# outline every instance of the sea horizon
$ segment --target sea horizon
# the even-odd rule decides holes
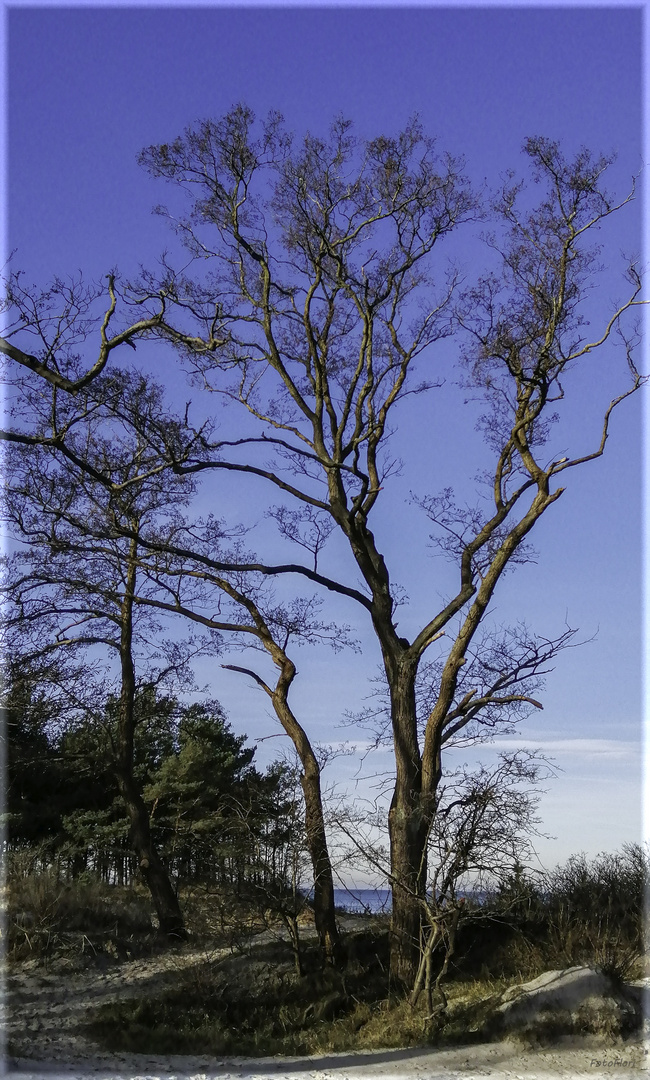
[[[391,890],[387,888],[356,888],[351,886],[335,888],[334,893],[335,904],[337,908],[342,908],[351,913],[357,913],[370,912],[374,914],[383,912],[390,913],[392,906]]]
[[[392,894],[390,888],[373,888],[369,887],[357,888],[351,886],[334,888],[334,899],[336,907],[352,913],[390,913],[392,909]],[[483,903],[488,895],[485,890],[471,890],[459,891],[458,895],[479,903]]]

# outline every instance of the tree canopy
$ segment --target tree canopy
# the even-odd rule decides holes
[[[101,595],[124,611],[175,614],[220,635],[218,646],[248,648],[246,663],[226,665],[250,676],[265,691],[299,754],[322,943],[332,953],[336,934],[318,762],[306,730],[288,702],[297,668],[289,650],[301,641],[342,645],[351,633],[320,617],[319,602],[329,595],[344,598],[374,630],[381,659],[395,763],[394,789],[388,815],[393,896],[392,974],[412,986],[418,967],[429,841],[439,808],[445,747],[456,739],[489,736],[542,705],[535,695],[553,657],[572,642],[572,630],[538,639],[525,623],[497,631],[489,622],[491,605],[505,573],[527,558],[530,533],[564,493],[564,474],[603,456],[613,411],[645,382],[635,364],[634,309],[641,305],[641,273],[633,261],[626,267],[626,297],[604,314],[587,306],[600,271],[596,231],[632,200],[609,195],[603,179],[612,159],[581,148],[572,158],[553,140],[531,136],[522,147],[530,185],[510,173],[486,203],[472,190],[462,162],[440,152],[415,119],[396,135],[358,139],[350,122],[337,117],[326,135],[293,139],[276,112],[260,124],[243,104],[220,119],[199,123],[174,140],[143,150],[140,164],[189,201],[189,211],[164,210],[184,248],[128,284],[112,272],[104,311],[97,309],[100,293],[75,282],[38,293],[11,277],[6,305],[14,321],[0,346],[16,371],[15,427],[4,436],[16,449],[18,482],[11,487],[9,516],[17,535],[60,558],[61,530],[72,523],[81,565],[89,559],[88,538],[99,545],[99,578],[115,544],[129,568],[123,588],[103,583]],[[466,504],[444,483],[445,462],[419,443],[434,489],[414,497],[431,524],[433,544],[452,562],[454,585],[440,596],[432,589],[425,619],[408,640],[398,626],[397,567],[389,566],[381,508],[392,504],[390,435],[406,396],[429,393],[433,419],[442,375],[437,359],[447,338],[456,341],[458,372],[468,393],[481,402],[485,456],[473,503]],[[553,436],[573,369],[618,340],[623,364],[619,393],[603,403],[600,433],[591,446],[559,447]],[[221,479],[227,474],[248,485],[275,524],[285,562],[253,549],[240,521],[191,514],[195,492],[220,508]],[[144,340],[174,351],[195,388],[194,409],[171,409],[153,380],[115,363],[116,348]],[[487,270],[465,283],[443,254],[450,235],[478,225],[487,232]],[[59,568],[45,584],[45,614],[57,620],[70,581]],[[71,516],[81,484],[101,491],[102,518]],[[191,785],[192,739],[168,767],[170,783]],[[22,619],[31,609],[32,585],[18,575],[10,585]],[[255,649],[273,661],[276,683],[258,670]],[[50,482],[46,507],[34,468]],[[126,432],[116,449],[104,432]],[[63,507],[58,476],[69,475]],[[326,558],[327,541],[343,555]],[[410,558],[408,537],[399,558]]]

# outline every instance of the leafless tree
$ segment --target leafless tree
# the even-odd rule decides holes
[[[281,725],[292,740],[301,761],[307,842],[313,865],[316,926],[325,958],[338,963],[341,955],[320,790],[320,766],[306,732],[289,705],[289,692],[297,670],[287,651],[290,642],[328,642],[338,649],[350,639],[345,627],[328,625],[318,619],[318,601],[308,597],[278,604],[263,575],[255,572],[254,556],[243,551],[241,528],[228,533],[217,519],[188,521],[186,508],[194,488],[191,477],[174,475],[166,450],[173,446],[174,462],[194,441],[184,442],[183,424],[164,411],[159,387],[145,380],[114,369],[109,377],[97,376],[88,388],[78,387],[73,400],[56,387],[44,406],[38,385],[24,383],[14,414],[23,418],[23,430],[7,433],[15,448],[6,477],[5,517],[24,550],[10,561],[5,584],[13,606],[12,621],[25,633],[33,625],[46,649],[98,645],[119,650],[122,668],[120,745],[115,754],[118,782],[134,822],[132,832],[144,869],[157,863],[151,847],[144,804],[134,790],[132,771],[135,683],[133,644],[134,618],[154,648],[162,648],[154,615],[180,616],[212,635],[214,647],[227,632],[229,647],[259,648],[271,657],[278,672],[273,688],[251,667],[223,665],[251,676],[270,698]],[[178,668],[181,650],[166,642]]]
[[[459,927],[469,919],[486,917],[479,901],[499,883],[530,865],[534,858],[533,836],[539,835],[537,811],[541,784],[553,775],[553,764],[537,751],[500,752],[495,763],[447,769],[437,792],[437,804],[424,858],[427,876],[424,893],[415,897],[422,914],[419,947],[419,961],[409,1000],[414,1008],[425,992],[428,1021],[437,1020],[446,1009],[447,999],[442,985],[455,952]],[[381,794],[375,802],[351,807],[342,805],[333,816],[333,824],[347,840],[346,862],[367,874],[375,872],[392,883],[393,895],[404,886],[392,878],[390,852],[383,839],[385,817]]]
[[[556,483],[562,473],[603,454],[612,410],[643,382],[632,361],[633,338],[623,339],[631,383],[606,407],[599,444],[560,459],[544,456],[553,412],[563,397],[565,372],[606,343],[639,299],[641,284],[637,268],[629,267],[629,295],[591,336],[586,336],[581,304],[598,265],[590,234],[629,201],[609,198],[601,183],[610,160],[582,151],[571,162],[549,139],[529,138],[524,149],[542,194],[536,206],[520,209],[522,184],[506,182],[494,209],[502,230],[491,241],[501,261],[501,273],[483,278],[454,305],[454,320],[464,337],[464,360],[470,385],[487,401],[485,428],[491,459],[491,501],[468,513],[445,500],[424,499],[424,509],[447,537],[458,568],[458,589],[409,642],[397,632],[390,575],[369,521],[391,466],[384,451],[389,414],[401,397],[435,384],[430,360],[418,379],[416,359],[450,331],[455,280],[447,274],[436,294],[429,259],[443,238],[474,212],[475,203],[457,162],[439,158],[415,122],[398,136],[357,144],[348,122],[336,121],[327,141],[309,135],[295,150],[275,115],[254,138],[251,113],[240,106],[220,122],[206,122],[172,143],[147,149],[141,159],[150,172],[180,186],[192,200],[191,214],[174,222],[191,253],[215,269],[197,279],[167,271],[158,282],[144,282],[139,302],[165,294],[171,309],[155,332],[175,343],[183,359],[209,389],[242,406],[250,423],[238,459],[219,457],[197,463],[197,470],[231,470],[263,479],[308,512],[326,512],[346,538],[365,586],[362,592],[339,579],[327,580],[305,566],[301,573],[355,600],[368,612],[380,644],[389,689],[396,761],[396,781],[389,819],[393,880],[404,885],[394,895],[392,975],[412,986],[417,962],[424,855],[441,776],[441,749],[462,668],[503,573],[521,556],[530,530],[564,490]],[[423,653],[444,634],[449,645],[421,747],[418,740],[415,685]],[[272,468],[259,464],[258,446],[277,454]]]
[[[6,633],[21,643],[23,664],[69,654],[86,665],[85,684],[66,682],[78,708],[102,725],[109,744],[113,775],[130,821],[130,841],[157,912],[161,931],[176,938],[185,936],[183,916],[169,876],[152,839],[149,815],[134,769],[134,742],[138,720],[136,703],[139,685],[191,680],[191,661],[196,655],[220,648],[217,636],[202,640],[164,640],[160,623],[146,602],[155,596],[150,574],[145,572],[139,546],[140,533],[148,527],[162,528],[162,515],[183,501],[178,480],[147,468],[137,445],[120,443],[114,426],[108,440],[96,431],[84,451],[89,470],[80,470],[65,457],[62,461],[44,445],[15,446],[5,474],[4,516],[18,549],[5,559],[3,590]],[[117,681],[117,722],[113,730],[102,723],[112,674]],[[101,688],[91,678],[92,655],[103,658],[109,670]],[[96,482],[101,472],[110,479],[110,486]]]
[[[428,846],[429,881],[422,907],[424,912],[419,967],[410,1001],[415,1006],[422,991],[426,993],[428,1017],[433,1019],[437,1012],[444,1012],[447,1002],[442,984],[455,950],[459,923],[472,912],[465,893],[468,889],[476,894],[530,862],[533,856],[531,838],[536,834],[539,821],[535,813],[539,798],[536,788],[553,773],[550,763],[536,753],[520,751],[513,753],[501,753],[496,764],[472,770],[464,767],[451,774],[438,790],[438,801]],[[433,963],[435,951],[441,946],[442,961],[434,980]],[[434,1007],[434,994],[439,1000]]]
[[[456,720],[465,720],[480,689],[458,698],[459,681],[502,575],[523,556],[530,531],[562,494],[561,474],[603,455],[612,411],[644,382],[633,361],[634,332],[623,332],[623,320],[640,302],[640,272],[631,264],[627,297],[593,330],[586,321],[584,301],[599,267],[592,235],[632,199],[613,200],[602,185],[610,159],[581,151],[571,161],[549,139],[530,138],[523,147],[540,196],[532,207],[522,185],[509,178],[492,207],[496,233],[489,239],[500,268],[460,294],[456,275],[438,264],[437,281],[433,275],[438,249],[452,231],[476,215],[476,200],[458,162],[439,154],[414,121],[400,135],[359,142],[347,121],[336,120],[326,140],[309,135],[296,146],[273,114],[256,136],[252,113],[241,105],[219,121],[205,121],[173,142],[144,150],[142,164],[190,197],[190,214],[168,215],[191,255],[189,267],[177,271],[168,259],[124,294],[135,320],[112,339],[134,344],[141,335],[171,342],[199,385],[242,410],[236,437],[219,439],[207,428],[195,431],[178,454],[172,438],[162,452],[177,474],[215,476],[225,472],[264,483],[288,504],[273,511],[283,536],[294,541],[310,536],[313,563],[243,563],[228,572],[299,576],[355,603],[369,616],[379,643],[389,691],[396,774],[389,819],[393,897],[392,976],[412,988],[417,977],[427,846],[438,803],[443,742]],[[440,380],[435,365],[435,345],[454,330],[461,337],[466,381],[486,405],[488,496],[468,511],[455,505],[448,491],[421,501],[457,570],[457,585],[410,641],[399,633],[395,616],[397,593],[370,520],[393,467],[385,449],[395,408],[407,394],[432,390]],[[595,445],[559,455],[546,449],[569,369],[615,339],[620,334],[630,381],[604,409],[601,434]],[[422,740],[418,732],[416,692],[418,669],[428,648],[444,637],[445,650]],[[318,559],[329,521],[346,540],[354,562],[352,575],[324,573]],[[55,350],[37,356],[0,343],[14,361],[57,386]],[[21,302],[16,329],[32,330],[37,319]],[[67,390],[85,376],[75,361]]]

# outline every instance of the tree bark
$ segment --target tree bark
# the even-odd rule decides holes
[[[424,896],[426,870],[421,870],[426,858],[426,831],[423,827],[420,811],[414,804],[413,792],[405,791],[402,797],[395,792],[389,813],[389,831],[391,851],[392,903],[390,966],[391,980],[399,986],[408,990],[412,989],[416,981],[420,961],[421,915],[421,900]]]
[[[280,669],[280,674],[274,691],[270,692],[275,711],[282,726],[293,742],[303,769],[301,780],[305,805],[305,821],[306,839],[313,870],[314,884],[314,918],[320,947],[326,962],[340,966],[343,962],[343,952],[335,916],[332,866],[328,850],[320,783],[320,767],[306,733],[295,717],[288,703],[288,691],[295,675],[295,666],[278,646],[271,642],[268,647]]]
[[[184,939],[188,937],[178,899],[170,881],[169,876],[156,850],[151,837],[149,814],[132,776],[121,774],[117,779],[119,790],[126,807],[130,822],[130,839],[132,848],[137,857],[140,871],[149,889],[159,922],[160,931],[169,936]]]
[[[327,844],[320,784],[320,770],[314,756],[310,753],[302,763],[304,770],[301,780],[305,803],[305,820],[307,844],[313,868],[314,882],[314,908],[315,926],[321,949],[327,962],[340,966],[343,961],[342,947],[336,922],[332,870]]]
[[[120,640],[121,686],[117,745],[115,749],[115,774],[119,790],[125,804],[130,822],[130,842],[138,860],[140,871],[150,891],[159,922],[161,932],[173,937],[186,938],[187,934],[179,904],[168,875],[152,842],[149,813],[133,775],[136,682],[133,655],[133,609],[136,580],[137,539],[131,541],[124,593],[120,611],[121,631]]]
[[[391,980],[404,989],[412,990],[417,978],[421,954],[420,950],[422,909],[421,902],[426,890],[428,825],[422,804],[422,767],[417,735],[415,691],[416,664],[402,661],[397,668],[391,664],[388,672],[396,764],[396,781],[388,819],[391,854],[392,908],[390,966]]]
[[[258,636],[280,671],[273,691],[255,671],[236,665],[223,665],[228,668],[249,675],[270,697],[279,722],[293,743],[303,770],[300,779],[304,797],[306,841],[313,869],[315,926],[324,960],[337,966],[344,966],[344,954],[336,921],[332,869],[328,848],[320,782],[320,767],[306,732],[293,713],[288,701],[289,691],[296,674],[295,666],[282,647],[277,643],[255,603],[228,584],[224,589],[249,611],[258,630]]]

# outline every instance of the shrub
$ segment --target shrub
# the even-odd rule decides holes
[[[6,890],[7,916],[7,947],[15,956],[42,952],[61,942],[61,935],[76,933],[90,938],[109,935],[124,937],[151,932],[152,927],[148,901],[134,888],[112,886],[90,879],[67,882],[59,876],[55,867],[25,875],[10,874]]]
[[[618,854],[602,853],[589,861],[584,854],[573,856],[562,866],[534,879],[522,873],[504,883],[483,907],[482,915],[493,920],[494,932],[487,932],[477,948],[490,971],[531,977],[546,969],[586,964],[620,980],[625,980],[638,971],[644,954],[644,920],[645,898],[650,878],[650,856],[647,849],[638,844],[626,844]]]

